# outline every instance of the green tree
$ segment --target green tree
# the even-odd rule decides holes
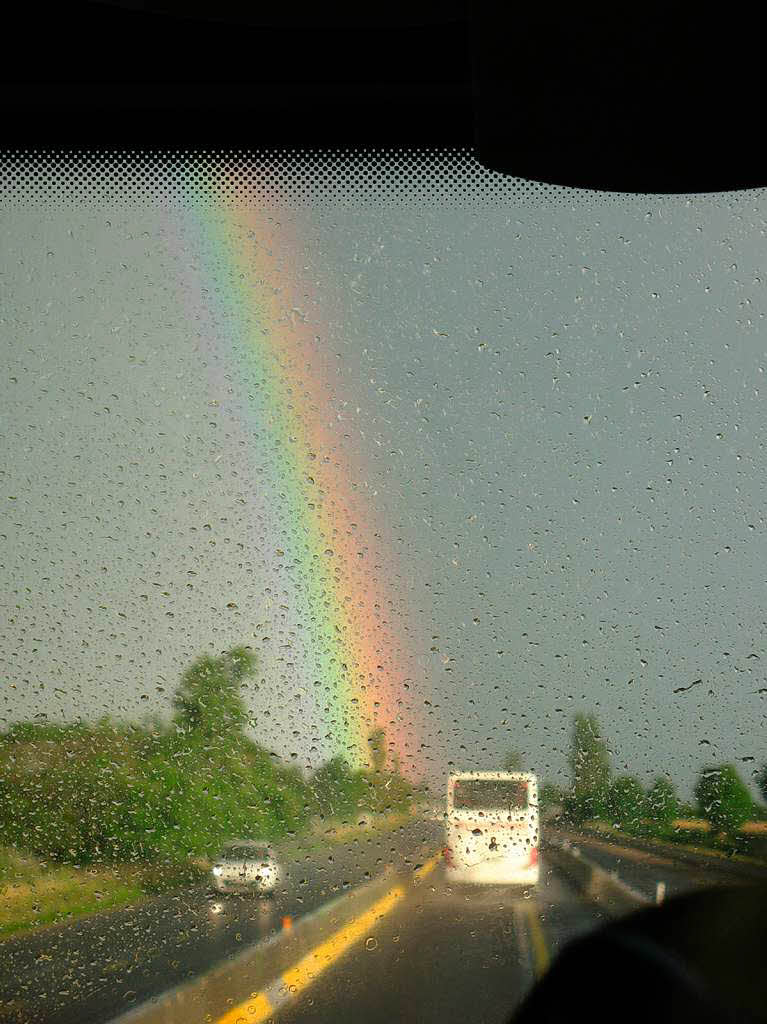
[[[144,777],[149,738],[136,728],[114,727],[103,721],[95,724],[15,729],[3,737],[3,755],[0,759],[0,844],[20,846],[47,857],[84,864],[113,860],[132,860],[143,855],[145,843],[161,824],[155,814],[156,807],[147,797]]]
[[[700,808],[696,802],[680,801],[677,817],[684,819],[695,819],[700,817]]]
[[[362,772],[365,788],[360,804],[361,809],[373,814],[386,814],[404,811],[410,808],[412,804],[413,794],[411,785],[403,776],[390,772],[379,775],[371,772]]]
[[[379,727],[369,734],[368,743],[371,753],[371,768],[359,773],[366,787],[359,806],[373,814],[382,814],[405,810],[411,808],[414,794],[412,786],[400,771],[399,759],[396,752],[389,756],[385,730]]]
[[[596,716],[577,713],[574,720],[571,749],[569,761],[573,787],[566,800],[566,811],[572,820],[579,822],[604,816],[608,811],[607,800],[610,776],[610,760],[608,747],[602,736]]]
[[[314,799],[316,809],[323,817],[347,819],[354,815],[366,790],[366,784],[359,772],[354,772],[342,756],[337,755],[319,767],[312,776],[309,787]]]
[[[763,800],[767,803],[767,764],[761,768],[756,777],[757,785]]]
[[[505,755],[502,762],[504,771],[509,772],[520,772],[524,770],[522,756],[520,752],[515,750],[511,750]]]
[[[563,787],[551,782],[544,782],[539,789],[539,809],[541,817],[543,821],[551,821],[554,817],[558,817],[563,813],[566,803],[566,792]]]
[[[207,738],[221,738],[241,733],[248,720],[247,710],[241,692],[242,682],[255,671],[256,664],[255,655],[247,647],[237,647],[218,657],[205,655],[197,659],[184,674],[173,700],[176,721],[183,731]]]
[[[373,730],[368,738],[368,743],[372,768],[374,772],[383,772],[387,761],[388,755],[385,730],[380,727]]]
[[[729,764],[704,769],[700,774],[695,789],[695,795],[704,818],[709,821],[715,833],[724,833],[733,838],[752,814],[754,809],[754,802],[747,787],[739,776],[735,767]]]
[[[680,802],[672,782],[667,777],[658,777],[648,791],[645,802],[645,816],[650,819],[651,827],[659,831],[665,831],[670,828],[674,820],[678,818],[680,813]]]
[[[607,798],[607,803],[611,824],[630,833],[636,833],[641,829],[645,803],[645,795],[639,780],[632,776],[624,776],[614,780],[609,786]]]
[[[554,783],[546,782],[542,784],[539,795],[539,806],[542,811],[547,811],[555,807],[561,807],[565,799],[566,793],[564,788]]]
[[[185,672],[175,699],[175,729],[160,722],[137,724],[113,723],[106,719],[93,723],[21,723],[0,734],[0,845],[14,846],[56,859],[84,864],[111,861],[180,863],[191,856],[213,854],[225,838],[262,838],[274,840],[304,827],[310,814],[310,793],[299,769],[275,763],[273,756],[243,733],[247,714],[239,689],[254,666],[253,653],[239,647],[217,658],[200,658]],[[364,781],[357,779],[357,802],[364,789]]]

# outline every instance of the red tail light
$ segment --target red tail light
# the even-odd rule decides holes
[[[443,856],[446,863],[449,867],[453,866],[452,852],[450,847],[445,847],[443,850]]]
[[[530,866],[535,866],[538,862],[538,847],[532,847],[530,853]]]

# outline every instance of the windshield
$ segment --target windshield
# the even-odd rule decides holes
[[[0,1017],[15,1024],[149,1022],[504,1021],[567,944],[612,918],[690,891],[764,877],[767,861],[764,569],[767,545],[763,494],[767,197],[763,194],[650,197],[538,187],[483,170],[469,152],[364,153],[348,165],[338,154],[225,153],[196,156],[179,152],[7,156],[2,183],[0,638]],[[454,776],[456,811],[534,807],[535,814],[448,814],[446,780]],[[461,776],[527,773],[533,783]]]
[[[455,781],[453,793],[453,808],[466,810],[507,808],[524,809],[528,804],[528,787],[526,782],[516,781],[503,781],[478,779],[468,780],[464,779]]]

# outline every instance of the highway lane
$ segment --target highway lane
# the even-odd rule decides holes
[[[533,894],[509,887],[451,887],[440,864],[419,888],[406,887],[395,900],[382,899],[383,917],[370,921],[348,941],[341,930],[293,970],[288,970],[262,993],[222,1015],[216,1024],[257,1024],[274,1019],[279,1024],[329,1024],[345,1020],[422,1022],[496,1024],[508,1020],[531,987],[566,944],[608,920],[603,910],[577,893],[564,876],[548,865],[544,854],[541,884]],[[582,853],[653,897],[657,880],[666,880],[668,895],[722,882],[722,876],[677,864],[666,858],[594,840],[583,842]]]
[[[247,1006],[233,1009],[219,1024],[241,1019],[249,1024],[273,1018],[280,1024],[334,1024],[347,1020],[386,1024],[396,1021],[433,1024],[498,1024],[506,1020],[564,944],[606,920],[602,911],[576,894],[566,881],[544,863],[540,888],[531,896],[511,887],[459,888],[449,885],[440,865],[417,887],[409,887],[404,898],[315,979],[304,986],[298,971],[292,994],[273,989],[274,1010],[247,1014]],[[251,999],[251,1011],[262,1005]]]
[[[285,887],[271,899],[210,897],[206,888],[167,894],[136,907],[96,916],[69,925],[53,927],[0,943],[0,1020],[13,1024],[101,1024],[132,1006],[202,972],[232,954],[279,931],[286,916],[294,920],[332,898],[380,873],[389,864],[408,870],[414,869],[440,845],[443,829],[434,822],[415,822],[396,832],[370,836],[330,848],[312,849],[285,862]]]

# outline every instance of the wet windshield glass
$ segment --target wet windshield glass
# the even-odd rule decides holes
[[[485,171],[468,151],[365,153],[16,154],[2,168],[0,542],[0,1019],[15,1024],[105,1024],[131,1012],[130,1024],[381,1021],[502,1023],[569,942],[622,914],[692,891],[766,877],[767,773],[763,734],[766,685],[764,439],[767,202],[764,195],[626,196],[538,186]],[[527,774],[534,783],[459,778],[450,810],[449,779],[479,773]],[[526,807],[530,812],[478,816],[481,809]]]

